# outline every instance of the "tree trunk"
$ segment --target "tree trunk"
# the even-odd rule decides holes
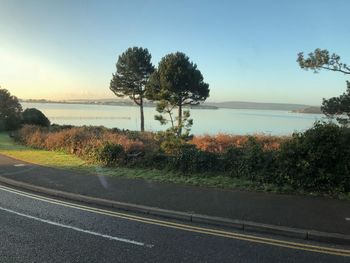
[[[143,103],[143,99],[141,96],[140,101],[140,106],[139,104],[140,108],[140,116],[141,128],[141,132],[145,131],[144,130],[144,114]]]
[[[182,104],[179,104],[178,109],[178,136],[180,136],[182,132],[182,126],[181,128],[182,124]]]

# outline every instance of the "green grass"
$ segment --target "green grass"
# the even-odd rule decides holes
[[[17,159],[41,165],[47,166],[64,169],[79,169],[83,167],[87,168],[91,166],[81,159],[73,155],[65,154],[67,153],[48,151],[35,149],[20,145],[16,143],[5,133],[0,133],[0,153]]]
[[[115,168],[103,167],[90,163],[74,155],[56,151],[51,151],[35,149],[18,144],[5,133],[0,133],[0,153],[20,160],[44,166],[52,167],[60,169],[77,171],[85,173],[109,176],[124,177],[134,179],[141,179],[159,182],[175,183],[186,184],[205,187],[212,187],[224,189],[233,189],[255,191],[309,195],[321,195],[317,193],[308,193],[294,190],[289,187],[280,187],[270,184],[262,184],[245,179],[239,178],[234,178],[222,175],[204,174],[195,174],[188,176],[182,175],[173,171],[151,169],[119,167]],[[340,194],[337,196],[331,196],[337,198],[350,200],[350,194]]]

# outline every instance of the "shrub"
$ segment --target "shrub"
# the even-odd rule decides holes
[[[275,151],[264,148],[264,144],[260,142],[254,137],[247,137],[247,141],[240,147],[233,147],[227,150],[223,155],[225,171],[231,175],[235,177],[244,177],[248,179],[257,181],[266,182],[270,181],[272,179],[270,177],[274,167],[275,163]]]
[[[169,164],[169,168],[179,171],[185,174],[193,173],[212,172],[214,171],[217,172],[223,169],[218,155],[214,153],[206,152],[202,151],[198,149],[194,146],[189,144],[184,144],[179,150],[178,154],[171,157]]]
[[[20,130],[16,131],[14,135],[14,139],[28,146],[35,148],[44,148],[44,146],[46,138],[46,131],[45,133],[46,128],[41,127],[33,125],[24,125]]]
[[[35,108],[29,108],[25,110],[24,110],[22,114],[22,124],[38,125],[41,126],[48,127],[50,126],[50,122],[48,118],[39,110]]]
[[[264,149],[275,150],[279,149],[281,143],[288,138],[286,137],[282,137],[259,134],[253,136],[239,135],[230,135],[221,133],[213,136],[207,135],[198,136],[194,136],[190,143],[195,145],[195,146],[203,151],[207,151],[217,153],[225,153],[230,149],[234,147],[243,147],[248,141],[249,137],[253,137],[257,141],[262,144]]]
[[[159,152],[146,152],[144,156],[143,157],[138,159],[134,164],[136,166],[147,168],[152,168],[161,170],[162,169],[169,168],[168,164],[169,162],[169,156],[163,153]]]
[[[168,130],[160,132],[157,133],[157,137],[156,138],[158,141],[160,146],[160,150],[167,154],[172,155],[176,155],[180,153],[182,146],[183,148],[186,143],[185,138],[177,135],[172,129],[168,129]]]
[[[281,182],[288,183],[295,188],[300,188],[308,190],[325,192],[342,191],[348,192],[350,189],[350,132],[348,128],[338,126],[331,123],[322,123],[318,122],[310,129],[302,133],[295,133],[290,140],[282,144],[281,150],[278,157],[279,165],[278,178]]]
[[[243,158],[244,152],[242,147],[230,147],[223,155],[223,161],[224,169],[230,176],[235,177],[241,177],[241,176],[246,174],[245,167],[243,160]]]
[[[139,140],[131,140],[126,135],[111,133],[108,129],[101,127],[81,127],[62,129],[55,128],[56,131],[51,132],[46,128],[41,128],[38,126],[26,125],[16,134],[16,139],[29,146],[50,150],[60,150],[74,154],[93,161],[96,159],[96,151],[108,143],[113,144],[118,144],[122,146],[126,153],[135,153],[144,152],[144,144]]]
[[[109,166],[114,166],[120,164],[124,164],[126,156],[124,151],[123,146],[122,146],[118,144],[112,144],[108,143],[101,148],[100,148],[98,156],[98,161],[104,165]]]
[[[73,125],[61,125],[54,123],[52,124],[51,124],[50,128],[50,132],[56,132],[66,129],[70,129],[74,127]]]

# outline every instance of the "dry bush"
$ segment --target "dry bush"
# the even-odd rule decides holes
[[[192,140],[188,143],[195,145],[199,150],[206,151],[214,153],[224,153],[229,149],[233,147],[242,147],[247,143],[249,136],[245,135],[232,135],[221,133],[215,135],[208,135],[194,136]],[[263,145],[264,149],[275,150],[279,149],[281,143],[289,137],[281,137],[262,134],[256,134],[251,136]]]
[[[89,153],[89,151],[98,149],[107,143],[114,144],[121,144],[126,152],[142,152],[145,150],[144,143],[138,139],[129,139],[127,135],[114,133],[105,128],[95,127],[77,127],[69,129],[65,129],[53,132],[50,132],[46,129],[42,129],[38,127],[29,125],[25,125],[17,134],[17,139],[26,145],[37,148],[41,148],[51,150],[62,150],[79,155],[84,155]]]
[[[19,141],[24,144],[34,148],[44,148],[44,142],[46,138],[45,128],[42,128],[38,126],[32,125],[25,125],[20,130],[16,132],[15,139]]]

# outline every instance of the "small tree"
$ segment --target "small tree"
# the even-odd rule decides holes
[[[162,58],[156,71],[151,75],[147,90],[147,98],[161,101],[158,106],[159,112],[168,113],[172,111],[174,107],[177,107],[178,111],[177,121],[178,135],[181,135],[183,124],[183,106],[188,105],[196,105],[206,100],[209,96],[209,85],[203,81],[203,77],[201,73],[197,68],[197,65],[189,61],[189,58],[184,53],[178,52],[176,53],[169,54]],[[158,117],[155,118],[159,120],[164,123],[164,121]],[[186,115],[188,120],[189,114],[186,113]]]
[[[16,129],[20,126],[21,118],[22,107],[17,98],[17,97],[11,95],[9,91],[0,87],[0,131],[3,130],[12,130]]]
[[[334,53],[330,55],[328,50],[315,49],[315,51],[309,54],[308,58],[304,58],[303,52],[299,53],[297,61],[300,67],[305,70],[312,69],[316,73],[323,69],[338,72],[345,74],[350,74],[350,67],[346,64],[342,62],[340,56]],[[329,117],[335,117],[340,124],[345,125],[350,124],[350,84],[347,80],[347,91],[338,97],[333,97],[329,99],[324,99],[322,104],[321,109],[324,114]]]
[[[141,131],[144,131],[144,116],[143,105],[144,101],[145,87],[148,81],[149,77],[154,70],[154,68],[151,62],[151,55],[148,50],[140,47],[134,47],[132,48],[128,48],[123,54],[119,56],[116,66],[116,73],[114,74],[110,83],[110,89],[114,92],[116,96],[121,97],[127,96],[135,102],[140,108]]]
[[[156,111],[160,113],[159,115],[155,115],[155,120],[159,121],[161,125],[164,125],[170,122],[171,124],[171,131],[172,131],[177,134],[179,133],[179,129],[185,129],[185,133],[184,135],[185,137],[189,135],[190,130],[193,124],[193,119],[190,119],[190,111],[188,110],[183,111],[181,126],[177,126],[176,127],[175,122],[177,118],[174,119],[173,114],[173,110],[176,105],[173,105],[169,103],[169,102],[165,100],[162,100],[157,103],[156,107]]]
[[[39,125],[40,126],[48,127],[50,126],[50,122],[48,118],[39,110],[35,108],[27,108],[22,114],[22,123],[25,124]]]

